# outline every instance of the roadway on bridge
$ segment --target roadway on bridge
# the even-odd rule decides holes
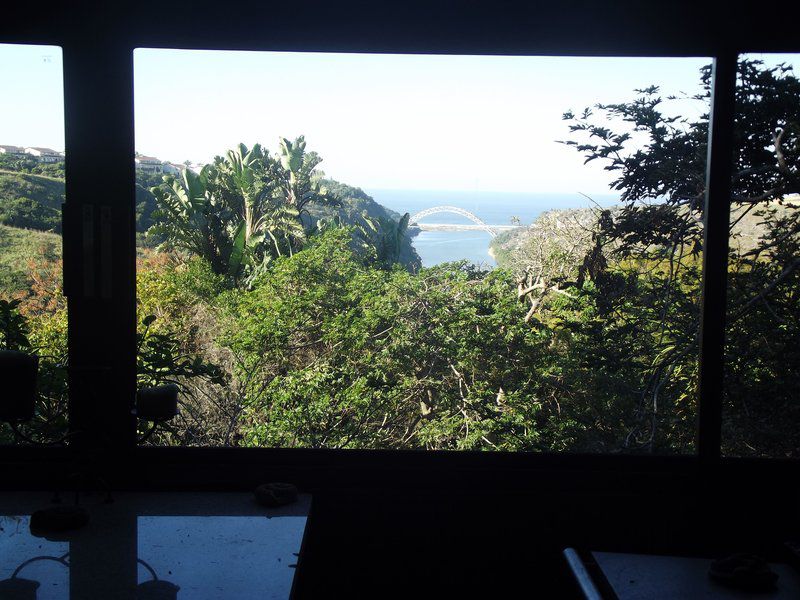
[[[453,231],[464,230],[483,230],[490,234],[491,237],[496,237],[497,232],[505,230],[517,228],[517,225],[488,225],[471,212],[456,206],[446,205],[441,205],[422,210],[410,217],[409,222],[410,227],[415,226],[422,230],[449,230]],[[449,213],[462,216],[472,221],[475,225],[453,224],[424,224],[419,222],[422,218],[439,213]]]

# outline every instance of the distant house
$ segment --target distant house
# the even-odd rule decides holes
[[[186,169],[185,165],[174,163],[169,162],[165,162],[161,164],[163,173],[177,176],[181,173]]]
[[[21,156],[25,155],[25,149],[21,147],[14,146],[8,145],[0,145],[0,154],[12,156]]]
[[[141,155],[135,157],[136,168],[141,171],[147,173],[160,173],[164,172],[164,166],[161,160],[157,158]]]
[[[40,162],[45,163],[52,163],[59,162],[64,160],[64,154],[53,149],[41,147],[26,147],[24,150],[25,153],[34,157]]]

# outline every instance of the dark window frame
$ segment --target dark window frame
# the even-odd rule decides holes
[[[396,11],[392,14],[362,15],[360,7],[346,8],[336,18],[326,13],[312,18],[310,29],[302,33],[292,24],[293,14],[277,13],[267,32],[242,20],[224,24],[200,13],[185,22],[197,30],[174,30],[171,23],[153,24],[137,15],[62,10],[39,20],[28,15],[0,30],[0,42],[61,45],[64,57],[67,194],[64,238],[66,282],[82,280],[80,221],[74,217],[87,206],[98,215],[104,206],[111,209],[113,291],[111,299],[85,298],[71,290],[69,297],[70,421],[77,438],[71,448],[43,449],[8,447],[0,449],[0,463],[10,468],[7,482],[33,480],[37,474],[57,471],[70,461],[74,451],[104,449],[105,460],[127,464],[138,471],[126,480],[143,486],[142,468],[152,482],[220,484],[246,480],[265,470],[312,485],[324,482],[399,483],[441,486],[478,482],[517,485],[533,473],[596,473],[605,483],[614,473],[691,474],[741,469],[770,473],[798,472],[797,462],[772,459],[746,459],[720,456],[725,312],[714,309],[726,296],[731,140],[736,61],[741,52],[798,50],[776,45],[776,41],[732,20],[745,18],[741,15],[703,14],[677,34],[674,3],[655,8],[640,7],[623,14],[606,15],[604,6],[587,7],[576,17],[553,3],[536,15],[521,3],[516,13],[502,17],[491,11],[449,12],[443,8]],[[713,56],[714,68],[707,177],[707,218],[701,303],[699,413],[697,454],[689,456],[660,456],[352,450],[241,448],[136,448],[135,421],[130,411],[135,388],[135,339],[136,309],[134,215],[133,50],[138,47],[175,47],[203,49],[418,53],[640,56]],[[452,19],[435,32],[429,26],[433,14]],[[566,38],[552,32],[559,24],[574,27]],[[324,27],[344,26],[338,33]],[[599,38],[600,24],[609,25]],[[104,173],[99,186],[97,172]]]

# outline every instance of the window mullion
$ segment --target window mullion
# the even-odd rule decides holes
[[[132,51],[109,37],[86,34],[64,45],[66,178],[66,195],[64,239],[68,302],[70,425],[74,443],[108,450],[130,448],[135,445],[135,420],[131,412],[135,388],[135,349],[136,343],[134,202],[133,75]]]
[[[728,262],[730,201],[737,55],[733,52],[716,55],[712,71],[712,93],[709,120],[705,207],[704,212],[703,277],[700,322],[699,405],[698,450],[701,460],[711,464],[720,458],[722,402],[723,394],[726,290]]]

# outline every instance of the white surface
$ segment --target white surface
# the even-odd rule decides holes
[[[758,593],[737,591],[714,582],[707,575],[712,559],[597,552],[592,552],[594,557],[620,600],[689,600],[700,599],[797,600],[800,596],[800,576],[788,565],[770,563],[771,568],[779,575],[776,590]]]
[[[152,573],[136,560],[144,560],[158,577],[179,587],[177,598],[205,599],[232,598],[280,599],[289,597],[310,506],[310,496],[304,495],[293,505],[279,509],[267,509],[256,505],[251,494],[116,494],[112,504],[104,504],[100,495],[81,499],[92,519],[87,527],[61,536],[59,542],[35,537],[29,532],[29,514],[48,505],[51,496],[46,493],[0,494],[0,587],[25,561],[38,556],[61,557],[68,553],[69,567],[51,560],[38,560],[25,566],[16,576],[38,582],[37,596],[39,600],[77,598],[135,598],[137,585],[152,579]]]

